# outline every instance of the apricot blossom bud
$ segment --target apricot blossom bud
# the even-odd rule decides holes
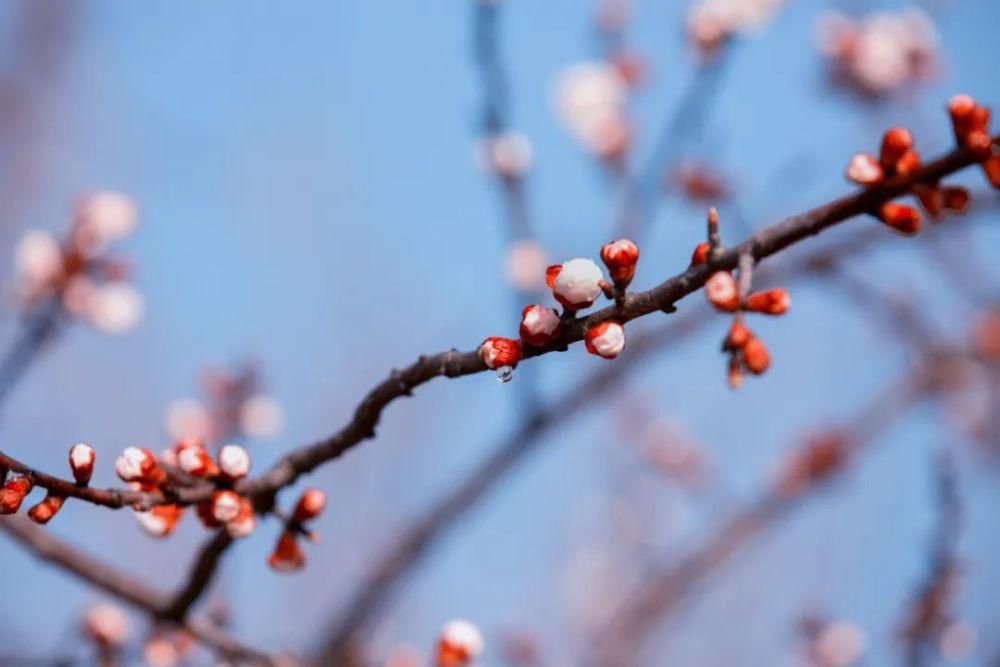
[[[204,446],[199,442],[188,441],[178,445],[175,449],[177,453],[177,463],[181,470],[190,475],[204,479],[213,478],[219,475],[219,468],[208,453]]]
[[[949,103],[948,108],[957,142],[967,147],[981,157],[989,156],[992,141],[988,132],[990,113],[989,109],[980,105],[969,95],[961,94],[953,97]]]
[[[250,467],[250,456],[246,449],[239,445],[229,444],[222,447],[219,453],[218,459],[221,472],[228,478],[235,481],[244,477],[249,473]]]
[[[752,373],[756,375],[763,374],[769,366],[770,362],[769,352],[763,342],[758,338],[751,336],[744,346],[743,351],[744,363],[747,369]]]
[[[246,537],[254,532],[256,525],[256,518],[252,502],[245,497],[241,497],[239,514],[232,520],[226,523],[226,530],[230,536],[237,539]]]
[[[138,482],[157,486],[166,481],[166,475],[157,462],[152,452],[145,448],[127,447],[115,462],[115,469],[117,474],[124,482]]]
[[[883,169],[875,157],[867,153],[858,153],[852,157],[846,169],[846,176],[850,181],[863,186],[870,186],[878,183],[884,180],[885,174]]]
[[[547,282],[551,276],[551,285],[554,297],[566,308],[574,311],[588,308],[602,294],[601,282],[605,279],[599,267],[592,260],[579,258],[570,260],[557,267],[550,267],[547,271]]]
[[[538,305],[530,305],[523,308],[519,332],[520,338],[526,343],[537,346],[544,345],[558,338],[560,331],[560,319],[558,313],[553,309]]]
[[[280,536],[273,551],[268,558],[268,563],[271,568],[280,572],[288,572],[301,569],[305,563],[305,557],[296,534],[290,530],[284,530]]]
[[[146,511],[136,511],[132,514],[144,531],[151,536],[157,538],[164,538],[170,535],[175,529],[184,512],[182,507],[175,505],[157,505]]]
[[[904,234],[909,235],[915,234],[920,230],[922,222],[919,211],[915,208],[908,205],[892,202],[888,202],[879,209],[879,219],[888,226]]]
[[[766,291],[750,294],[747,298],[745,304],[745,308],[750,311],[771,315],[780,315],[786,312],[790,304],[790,298],[786,289],[780,288],[775,288]]]
[[[605,320],[587,329],[585,336],[585,344],[588,352],[606,359],[613,359],[619,355],[625,346],[625,332],[622,324],[615,320]]]
[[[601,259],[607,267],[610,275],[616,286],[623,289],[628,286],[633,279],[639,255],[639,247],[629,239],[621,239],[604,245],[601,250]]]
[[[736,281],[729,271],[718,271],[711,276],[705,284],[705,291],[707,299],[716,309],[724,311],[734,311],[738,309],[740,302],[738,287]]]
[[[83,615],[81,622],[83,633],[99,645],[107,648],[119,646],[125,642],[129,634],[128,620],[124,613],[116,606],[106,603],[90,606]]]
[[[310,488],[305,490],[299,499],[293,512],[292,521],[296,523],[302,523],[316,518],[324,509],[326,500],[325,494],[320,489]]]
[[[737,317],[734,319],[724,344],[724,350],[738,350],[743,348],[750,339],[752,335],[749,329],[743,322],[741,318]]]
[[[212,495],[212,515],[215,520],[220,523],[225,523],[234,520],[239,516],[241,509],[241,497],[233,491],[229,490],[217,490]]]
[[[19,510],[23,501],[33,488],[33,482],[27,476],[12,474],[3,485],[0,489],[0,515],[5,514],[14,514]]]
[[[523,353],[520,341],[501,337],[488,337],[481,345],[479,349],[479,355],[490,370],[496,370],[502,367],[515,367],[522,357]]]
[[[438,667],[466,667],[474,662],[482,654],[484,641],[481,633],[477,626],[466,620],[457,619],[447,622],[442,630],[439,638],[436,663]]]
[[[28,515],[31,520],[40,524],[45,524],[55,516],[64,504],[65,497],[53,494],[49,492],[42,501],[35,505],[28,511]]]
[[[697,266],[706,262],[708,258],[711,248],[711,244],[707,242],[700,242],[695,248],[692,255],[689,267]]]
[[[77,443],[69,450],[69,463],[76,483],[80,485],[87,485],[91,478],[93,471],[96,455],[93,449],[90,445],[83,443]]]
[[[893,127],[886,132],[883,138],[880,153],[880,161],[883,168],[889,170],[897,170],[897,164],[913,147],[913,141],[912,136],[907,129],[900,127]]]

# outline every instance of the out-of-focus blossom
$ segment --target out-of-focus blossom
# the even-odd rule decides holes
[[[864,632],[855,622],[848,620],[836,620],[825,624],[818,632],[813,640],[810,653],[812,659],[816,667],[850,667],[857,664],[863,657],[866,647],[866,637]]]
[[[18,275],[23,291],[30,294],[38,292],[54,284],[62,273],[63,265],[62,251],[56,238],[48,232],[34,230],[27,232],[19,242],[15,254],[15,263]]]
[[[423,667],[424,661],[420,652],[415,646],[408,644],[401,644],[393,648],[390,652],[385,663],[385,667]]]
[[[559,75],[555,85],[555,106],[559,119],[575,138],[587,149],[604,159],[617,159],[627,151],[631,138],[631,130],[625,115],[625,105],[627,100],[628,82],[613,64],[597,61],[574,64]]]
[[[911,85],[931,78],[937,69],[939,44],[937,33],[929,17],[920,9],[910,8],[895,13],[879,12],[857,21],[836,12],[827,13],[820,18],[816,29],[818,47],[829,59],[834,80],[867,96],[878,97],[891,94]]]
[[[477,146],[476,154],[478,164],[486,171],[494,172],[504,178],[515,179],[522,177],[531,167],[533,160],[533,148],[529,138],[518,132],[509,130],[482,138]]]
[[[121,646],[128,639],[129,631],[129,624],[126,615],[118,607],[108,603],[101,603],[89,607],[84,611],[81,621],[81,628],[84,634],[99,645],[108,648]]]
[[[132,513],[134,517],[144,531],[150,536],[161,539],[170,536],[176,528],[184,512],[184,508],[174,505],[158,505],[147,511],[136,511]]]
[[[94,326],[108,333],[117,334],[126,332],[134,328],[141,319],[145,309],[144,301],[140,293],[130,283],[118,282],[112,282],[99,287],[92,293],[89,303],[89,319]]]
[[[677,188],[690,202],[715,204],[726,199],[729,195],[729,189],[725,177],[722,173],[706,163],[687,161],[677,166],[670,174],[667,180],[668,187]]]
[[[273,397],[265,395],[255,395],[248,398],[240,408],[239,423],[241,432],[250,438],[265,438],[272,437],[281,431],[284,419],[284,413],[282,407]]]
[[[467,620],[458,619],[447,622],[440,633],[437,650],[436,663],[437,667],[467,667],[473,664],[482,653],[484,643],[482,635],[477,626]]]
[[[726,42],[737,35],[750,33],[761,30],[770,20],[784,0],[700,0],[693,5],[689,11],[687,19],[687,30],[689,39],[702,57],[708,59],[715,55]]]
[[[541,244],[531,239],[523,239],[512,242],[507,250],[504,263],[507,278],[514,287],[522,291],[535,291],[541,289],[544,285],[544,274],[549,262],[547,254]]]
[[[938,649],[942,657],[951,662],[957,662],[966,658],[972,651],[976,644],[977,638],[977,633],[974,627],[963,621],[955,621],[948,624],[941,632],[938,639]]]
[[[167,410],[166,423],[167,432],[176,440],[182,440],[190,438],[207,441],[211,431],[211,418],[208,410],[202,403],[195,399],[180,399],[170,404]]]
[[[108,245],[129,235],[134,231],[138,223],[138,210],[132,199],[118,192],[106,191],[98,191],[85,196],[78,202],[75,213],[74,240],[85,256],[94,257],[106,251]]]

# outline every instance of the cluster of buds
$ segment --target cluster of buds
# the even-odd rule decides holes
[[[824,482],[842,470],[848,463],[851,451],[851,442],[845,434],[833,431],[808,438],[801,446],[790,453],[779,471],[775,487],[777,492],[784,496],[796,496],[813,486]]]
[[[61,242],[49,232],[30,231],[21,239],[16,252],[16,265],[19,278],[18,292],[24,305],[32,308],[53,300],[66,312],[110,333],[120,333],[131,329],[141,317],[144,309],[142,297],[129,281],[129,268],[123,261],[108,257],[108,248],[114,242],[130,234],[136,228],[137,216],[135,205],[127,196],[113,192],[96,192],[81,199],[76,207],[72,226],[66,239]]]
[[[738,35],[762,30],[782,4],[782,0],[699,0],[690,8],[687,19],[687,31],[689,39],[700,57],[706,61],[711,60],[725,44]]]
[[[948,107],[956,140],[960,146],[968,148],[979,158],[982,169],[992,187],[1000,190],[1000,153],[995,150],[989,132],[989,125],[991,113],[989,108],[978,104],[970,95],[961,94],[953,97],[950,101]]]
[[[311,488],[304,491],[297,502],[292,514],[285,523],[284,527],[268,560],[269,566],[276,571],[283,572],[289,572],[299,570],[304,567],[306,559],[298,538],[303,537],[313,542],[318,542],[317,534],[306,527],[306,523],[318,517],[324,509],[326,501],[325,494],[320,490]]]
[[[283,420],[283,410],[276,400],[262,391],[260,374],[255,364],[247,363],[231,370],[224,368],[209,368],[203,372],[200,382],[204,399],[188,398],[177,400],[169,406],[166,415],[166,430],[177,441],[195,439],[210,443],[216,443],[231,438],[265,438],[274,436],[281,428]]]
[[[919,155],[915,150],[912,135],[905,128],[893,127],[884,134],[878,159],[869,153],[859,153],[853,156],[844,173],[849,180],[864,187],[873,187],[894,176],[904,175],[914,171],[922,164]],[[960,186],[948,186],[935,183],[922,183],[914,186],[913,191],[928,215],[937,220],[945,211],[963,213],[967,209],[970,198],[968,190]],[[880,221],[898,232],[909,235],[917,233],[921,227],[922,221],[919,211],[914,207],[896,202],[889,202],[882,205],[875,214]]]
[[[5,475],[0,469],[0,481],[4,482],[0,492],[0,514],[14,514],[19,510],[24,500],[34,487],[32,479],[28,475],[16,474]],[[70,449],[68,460],[74,477],[78,486],[86,486],[89,482],[93,471],[95,456],[93,449],[88,444],[78,443]],[[27,515],[33,521],[40,524],[46,524],[60,511],[65,501],[65,496],[49,491],[42,500],[28,510]]]
[[[790,296],[785,288],[775,288],[751,293],[753,259],[748,255],[741,257],[739,270],[740,278],[739,283],[730,271],[722,270],[712,273],[705,284],[704,289],[707,300],[716,310],[733,314],[732,324],[722,346],[723,352],[728,355],[727,377],[730,387],[736,389],[741,386],[745,371],[757,375],[763,374],[770,365],[770,356],[766,346],[744,323],[744,313],[755,313],[773,316],[784,315],[790,306]],[[708,241],[700,243],[695,249],[690,266],[696,266],[710,261],[722,248],[718,230],[718,213],[713,207],[708,214]]]
[[[835,11],[824,15],[817,24],[817,38],[819,49],[829,59],[832,78],[835,83],[850,89],[867,98],[880,98],[896,92],[912,84],[930,79],[937,69],[939,48],[937,34],[933,24],[925,13],[915,8],[896,13],[879,12],[857,22]]]
[[[466,620],[457,619],[447,622],[442,629],[438,640],[435,667],[468,667],[474,664],[478,657],[482,654],[484,643],[482,635],[477,626]]]
[[[542,347],[556,342],[561,338],[563,321],[574,316],[577,311],[588,308],[602,295],[620,302],[634,277],[640,249],[630,240],[622,239],[603,245],[600,256],[608,270],[612,282],[606,280],[600,268],[593,260],[578,258],[545,269],[545,279],[555,298],[563,307],[562,315],[552,308],[537,304],[528,305],[523,309],[519,330],[519,339],[489,337],[479,346],[479,355],[488,368],[496,370],[501,381],[506,382],[512,378],[513,370],[524,355],[525,346]],[[586,348],[590,353],[609,359],[617,357],[624,348],[625,338],[622,322],[610,319],[590,326],[585,335]]]
[[[5,473],[0,481],[4,482],[0,490],[0,514],[14,514],[18,512],[25,498],[31,491],[34,485],[32,481],[28,476],[16,473]]]
[[[555,85],[555,107],[559,118],[572,135],[583,147],[608,164],[617,165],[621,163],[628,151],[632,140],[632,130],[626,114],[626,106],[630,84],[622,70],[614,62],[594,61],[573,65],[562,72]]]

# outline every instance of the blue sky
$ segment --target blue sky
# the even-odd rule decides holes
[[[71,443],[86,439],[99,450],[98,483],[112,483],[111,457],[128,444],[166,445],[162,411],[172,399],[191,394],[203,364],[258,359],[288,418],[281,437],[253,445],[257,470],[291,447],[331,432],[346,421],[360,396],[390,369],[426,352],[475,346],[485,335],[511,335],[518,321],[502,273],[504,238],[496,193],[472,160],[481,90],[471,59],[471,2],[116,2],[79,2],[68,63],[39,110],[41,177],[29,203],[2,237],[8,256],[19,229],[61,229],[75,195],[94,187],[121,189],[138,199],[142,229],[127,246],[148,304],[148,315],[135,333],[116,339],[77,327],[43,357],[3,409],[4,450],[57,472]],[[715,664],[739,654],[747,664],[790,664],[794,616],[812,603],[859,621],[869,633],[874,665],[896,656],[893,632],[903,605],[921,572],[932,515],[930,456],[944,442],[959,448],[969,511],[963,546],[972,574],[960,610],[983,629],[980,662],[994,650],[996,572],[990,568],[997,547],[995,475],[947,433],[936,410],[924,409],[885,437],[856,470],[710,580],[651,644],[650,664]],[[925,154],[936,154],[950,145],[944,101],[959,89],[1000,105],[993,32],[1000,6],[990,0],[932,3],[946,61],[940,77],[905,100],[868,108],[826,89],[811,30],[827,1],[791,2],[764,33],[739,43],[695,152],[739,175],[742,207],[761,225],[848,191],[839,173],[852,152],[875,149],[882,129],[897,122],[911,125]],[[433,383],[387,411],[378,438],[310,478],[333,499],[308,571],[293,577],[274,576],[263,563],[278,527],[270,520],[227,558],[224,579],[239,634],[271,648],[308,646],[381,546],[519,423],[513,388],[478,376]],[[401,592],[376,637],[379,651],[404,640],[426,648],[443,620],[467,615],[493,639],[510,628],[535,628],[554,664],[571,664],[581,638],[562,585],[573,551],[611,530],[593,508],[622,481],[613,462],[625,447],[608,416],[613,400],[600,400],[559,431],[439,547]],[[717,346],[726,322],[655,356],[628,384],[703,442],[723,474],[727,503],[682,497],[646,478],[660,513],[675,509],[689,519],[663,529],[665,554],[684,552],[730,503],[753,494],[780,452],[809,425],[848,415],[903,368],[905,350],[821,283],[793,288],[794,310],[785,318],[758,325],[775,358],[773,370],[735,395],[725,389]],[[537,163],[527,187],[538,234],[553,257],[593,256],[611,232],[614,198],[601,174],[558,124],[551,110],[550,87],[561,67],[596,55],[587,2],[508,0],[501,20],[501,45],[511,84],[512,121],[533,140]],[[0,643],[28,652],[45,652],[95,593],[6,545],[0,552],[0,586],[25,602],[0,605]],[[192,519],[165,545],[142,537],[130,517],[71,503],[50,529],[164,586],[177,582],[202,531]],[[693,65],[679,30],[686,3],[639,0],[630,42],[650,60],[650,82],[634,100],[642,159],[654,130],[680,97]],[[926,254],[900,240],[851,263],[854,269],[925,300],[943,331],[960,338],[969,312],[926,267]],[[645,289],[680,269],[702,232],[703,211],[674,199],[661,206],[635,284]],[[545,396],[556,396],[600,361],[578,349],[534,362]],[[997,230],[977,224],[974,249],[985,263],[1000,259]],[[772,173],[804,155],[812,173],[793,187],[773,182]],[[844,2],[845,6],[899,7],[899,3]],[[494,642],[484,664],[500,664]],[[981,186],[978,173],[958,180]]]

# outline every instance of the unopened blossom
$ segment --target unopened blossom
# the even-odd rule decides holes
[[[27,514],[32,521],[41,524],[45,524],[49,522],[62,507],[65,501],[65,497],[49,492],[41,502],[30,508]]]
[[[284,413],[280,404],[273,397],[261,394],[257,394],[247,398],[240,407],[238,420],[240,431],[248,437],[253,438],[265,438],[272,437],[280,432],[284,419]]]
[[[239,512],[236,517],[226,523],[226,529],[229,535],[234,538],[243,538],[252,534],[256,526],[256,518],[252,502],[245,497],[241,497]]]
[[[885,174],[878,160],[873,156],[867,153],[858,153],[852,157],[845,171],[847,178],[851,181],[863,186],[870,186],[878,183],[884,180]]]
[[[84,485],[88,484],[92,476],[96,455],[92,447],[85,443],[77,443],[69,450],[69,463],[75,480],[77,484]]]
[[[227,444],[220,449],[218,458],[220,471],[231,480],[236,480],[240,479],[248,474],[250,467],[250,458],[249,454],[245,448],[239,445],[231,444]]]
[[[145,303],[140,293],[131,284],[123,282],[112,282],[101,286],[91,295],[88,315],[92,324],[99,329],[108,333],[117,334],[126,332],[134,328],[141,319],[145,310]]]
[[[213,478],[219,475],[219,468],[202,444],[197,441],[183,441],[175,447],[178,466],[187,474],[201,478]]]
[[[166,478],[165,474],[158,464],[155,457],[149,449],[136,447],[127,447],[115,462],[115,470],[120,479],[126,482],[137,482],[155,485],[162,484]]]
[[[62,273],[63,265],[63,251],[55,237],[51,233],[40,231],[29,231],[21,239],[15,252],[15,263],[18,275],[26,297],[31,298],[45,288],[52,286]]]
[[[0,514],[14,514],[19,510],[24,499],[31,491],[33,487],[33,483],[29,477],[19,474],[11,473],[0,489]]]
[[[992,187],[1000,190],[1000,153],[994,153],[992,147],[992,139],[989,133],[990,109],[981,105],[968,95],[959,95],[952,98],[949,104],[949,113],[952,119],[953,128],[957,142],[969,149],[982,160],[980,165]]]
[[[515,179],[521,177],[531,168],[533,156],[533,149],[530,141],[524,134],[510,130],[484,137],[479,143],[477,153],[478,161],[481,167],[487,170],[492,171],[507,179]]]
[[[707,280],[704,287],[707,300],[717,309],[723,311],[734,311],[739,308],[740,300],[738,287],[735,279],[729,271],[718,271]]]
[[[296,534],[290,530],[285,530],[281,534],[272,552],[268,558],[268,565],[277,572],[288,572],[301,569],[305,563],[305,556]]]
[[[629,239],[622,239],[603,245],[601,251],[600,256],[608,270],[611,277],[616,286],[623,289],[630,284],[634,276],[639,255],[639,247]]]
[[[884,96],[931,77],[937,67],[939,46],[937,34],[932,22],[924,12],[916,9],[910,9],[893,13],[880,11],[857,22],[835,11],[825,14],[817,24],[817,36],[820,50],[829,58],[835,81],[850,87],[867,96]]]
[[[711,245],[707,242],[700,242],[694,249],[690,262],[689,267],[697,266],[706,262],[711,250]]]
[[[762,341],[758,338],[751,336],[742,348],[743,354],[744,364],[747,370],[756,375],[763,374],[768,368],[770,364],[770,358],[768,350]]]
[[[488,337],[481,345],[479,349],[479,355],[488,368],[495,370],[505,367],[514,368],[523,356],[523,352],[520,341],[501,337]]]
[[[83,614],[81,621],[81,628],[84,634],[99,645],[108,648],[121,646],[128,639],[129,629],[128,619],[121,609],[109,603],[102,603],[88,607]]]
[[[628,147],[630,131],[624,113],[628,89],[628,82],[613,64],[596,61],[578,64],[568,68],[559,75],[555,87],[555,105],[558,117],[575,138],[587,149],[604,158],[611,158],[621,154]]]
[[[785,313],[788,309],[790,305],[790,297],[786,289],[780,288],[776,288],[748,295],[745,304],[746,310],[770,315],[779,315]]]
[[[527,306],[522,310],[522,317],[519,329],[519,334],[522,341],[531,345],[539,346],[547,344],[558,338],[560,331],[561,321],[559,315],[554,309],[535,304]]]
[[[484,645],[483,637],[477,626],[467,620],[455,619],[446,623],[441,632],[438,643],[436,661],[437,667],[466,667],[473,664],[482,653]]]
[[[585,345],[588,352],[606,359],[614,359],[621,353],[625,344],[625,334],[623,325],[619,322],[614,320],[606,320],[587,329],[585,336]]]
[[[220,523],[224,523],[234,520],[239,516],[241,509],[241,497],[236,493],[230,490],[217,490],[212,495],[211,501],[212,505],[212,515],[214,519]]]
[[[504,262],[505,275],[510,283],[519,290],[526,291],[533,291],[541,289],[544,285],[544,278],[545,270],[549,263],[548,256],[541,244],[532,239],[521,239],[511,243],[508,247]]]
[[[566,308],[573,311],[589,308],[595,300],[599,298],[603,291],[601,285],[604,280],[603,272],[592,260],[578,258],[547,268],[546,279],[552,290],[555,298]]]
[[[76,205],[74,234],[76,243],[89,257],[102,253],[109,244],[131,234],[136,228],[138,221],[137,207],[131,198],[121,193],[110,191],[99,191],[84,196]]]
[[[184,513],[183,508],[176,505],[157,505],[146,511],[134,511],[133,516],[145,532],[154,538],[164,538],[170,535],[175,529]]]
[[[854,622],[847,620],[838,620],[826,624],[814,639],[811,652],[814,659],[820,667],[851,667],[859,663],[864,654],[866,646],[866,638],[862,629]]]
[[[915,208],[911,206],[894,202],[888,202],[880,207],[878,214],[878,219],[888,226],[906,235],[912,235],[917,233],[920,229],[922,225],[922,221],[919,211]]]
[[[326,501],[326,496],[320,489],[310,488],[305,490],[298,500],[292,515],[292,522],[301,523],[314,519],[322,512],[325,507]]]

